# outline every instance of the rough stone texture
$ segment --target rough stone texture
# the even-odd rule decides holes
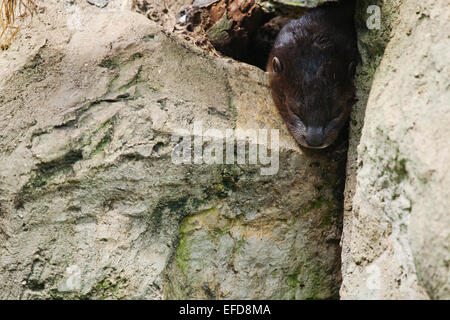
[[[312,8],[317,6],[326,2],[335,2],[339,0],[272,0],[273,2],[287,5],[296,6],[307,7]]]
[[[87,0],[87,2],[98,7],[102,8],[107,6],[109,1],[110,0]]]
[[[448,137],[450,133],[449,82],[449,1],[421,1],[359,1],[359,44],[364,64],[359,68],[357,81],[360,101],[352,116],[347,175],[343,238],[342,267],[343,283],[340,292],[342,299],[450,299],[450,293],[450,214],[450,150],[448,144]],[[367,17],[366,8],[373,3],[382,7],[381,30],[368,30],[361,25]],[[363,109],[367,100],[367,110]]]
[[[265,73],[256,68],[224,59],[211,57],[163,32],[144,16],[127,11],[101,9],[86,3],[39,3],[43,13],[21,32],[8,50],[0,54],[0,85],[0,299],[85,298],[242,298],[337,298],[340,281],[340,240],[343,174],[345,162],[345,143],[327,151],[309,152],[300,150],[288,133],[271,100]],[[197,119],[203,121],[204,128],[276,128],[280,130],[280,170],[274,177],[260,175],[261,165],[175,165],[170,158],[176,143],[170,138],[180,128],[190,128]]]

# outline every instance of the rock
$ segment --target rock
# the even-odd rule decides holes
[[[108,4],[109,0],[87,0],[88,3],[96,6],[102,8],[106,7]]]
[[[129,11],[101,10],[92,6],[75,4],[66,10],[63,3],[44,4],[45,13],[21,30],[9,49],[0,55],[0,69],[4,70],[0,85],[0,270],[0,299],[86,298],[91,299],[141,298],[145,299],[184,298],[276,299],[337,298],[340,282],[340,238],[345,141],[331,149],[317,152],[300,150],[287,131],[271,100],[265,73],[257,68],[222,58],[212,57],[165,32],[143,16]],[[176,164],[173,157],[181,128],[189,131],[187,138],[199,138],[199,133],[190,131],[201,123],[205,150],[218,141],[217,135],[228,129],[279,129],[279,145],[262,141],[248,142],[248,148],[269,146],[269,152],[279,156],[279,168],[274,175],[261,174],[268,163]]]
[[[283,4],[283,5],[296,6],[311,8],[317,7],[318,6],[326,2],[335,2],[339,0],[272,0],[272,2]],[[265,0],[260,0],[263,1]]]
[[[448,209],[450,205],[450,151],[448,145],[450,122],[448,82],[449,38],[447,8],[446,4],[429,1],[404,1],[393,3],[378,1],[374,4],[382,7],[381,28],[369,30],[362,25],[371,14],[365,14],[367,7],[374,1],[359,1],[359,42],[363,60],[357,79],[360,100],[352,116],[344,221],[342,261],[343,284],[340,293],[342,299],[450,299],[449,266],[450,218]],[[367,110],[363,109],[367,100]]]
[[[202,1],[195,1],[190,5],[183,8],[177,18],[178,23],[177,27],[197,44],[201,45],[205,49],[213,52],[217,51],[226,56],[258,67],[265,70],[269,54],[279,30],[291,19],[301,17],[310,8],[316,7],[326,2],[335,2],[335,0],[289,1],[257,0],[228,0],[214,1],[206,0]]]
[[[192,4],[193,7],[204,8],[202,7],[207,7],[219,1],[220,0],[194,0]]]

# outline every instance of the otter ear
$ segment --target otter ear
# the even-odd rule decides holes
[[[273,57],[272,62],[272,69],[274,73],[278,75],[279,74],[282,72],[283,68],[283,67],[280,61],[277,57]]]

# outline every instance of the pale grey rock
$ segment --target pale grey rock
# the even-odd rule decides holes
[[[144,16],[129,11],[103,10],[87,4],[68,8],[62,3],[43,4],[45,13],[22,29],[8,50],[0,55],[0,68],[3,72],[0,84],[0,299],[88,298],[92,299],[233,298],[244,299],[269,298],[273,299],[336,298],[340,283],[340,226],[342,173],[345,162],[345,149],[340,145],[329,151],[312,152],[300,150],[287,131],[271,100],[265,73],[259,69],[225,59],[209,56],[161,30]],[[261,175],[261,165],[173,164],[171,156],[176,144],[171,137],[181,128],[189,129],[199,119],[205,128],[229,129],[280,129],[280,165],[278,173],[272,176]]]
[[[88,3],[94,5],[98,7],[103,8],[107,6],[109,2],[109,0],[87,0]]]
[[[204,8],[202,7],[207,7],[219,1],[220,0],[194,0],[192,4],[193,7]]]
[[[279,3],[286,5],[296,6],[312,8],[320,5],[326,2],[336,2],[339,0],[271,0],[272,2]]]
[[[366,30],[361,25],[369,15],[365,13],[368,5],[374,1],[361,1],[359,5],[359,42],[364,64],[359,69],[357,78],[360,102],[355,109],[352,119],[344,220],[342,262],[343,285],[340,291],[342,299],[450,299],[450,258],[450,195],[448,186],[450,182],[450,152],[448,137],[450,133],[449,82],[449,31],[445,26],[448,22],[448,2],[422,1],[375,2],[382,8],[381,29]],[[367,110],[363,109],[367,100]]]

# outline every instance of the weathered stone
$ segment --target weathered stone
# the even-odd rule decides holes
[[[271,0],[276,3],[280,3],[285,5],[296,6],[307,7],[312,8],[317,6],[326,2],[335,2],[338,0]]]
[[[194,0],[192,4],[192,6],[200,8],[206,7],[211,5],[219,1],[220,0]]]
[[[109,0],[87,0],[88,3],[96,6],[102,8],[106,7],[108,4]]]
[[[341,198],[345,143],[327,151],[302,151],[291,138],[271,101],[265,73],[257,68],[220,58],[214,58],[162,31],[142,15],[126,11],[103,10],[83,3],[65,7],[63,3],[43,4],[46,12],[22,30],[9,49],[1,54],[0,111],[0,297],[5,299],[84,298],[100,299],[135,298],[158,299],[165,298],[337,298],[340,281],[340,250]],[[274,175],[261,175],[262,164],[174,164],[171,157],[177,142],[171,138],[182,128],[190,129],[195,121],[203,121],[203,128],[232,129],[280,129],[279,172]]]
[[[376,1],[359,1],[359,41],[363,62],[358,72],[359,103],[355,108],[352,118],[344,223],[342,263],[343,284],[340,292],[343,299],[448,299],[450,295],[449,267],[450,219],[449,211],[450,155],[448,140],[450,124],[448,63],[449,55],[448,4],[444,2],[426,1],[400,1],[396,2]],[[374,4],[381,8],[380,29],[368,30],[365,26],[367,7]],[[367,110],[363,109],[367,100]]]

